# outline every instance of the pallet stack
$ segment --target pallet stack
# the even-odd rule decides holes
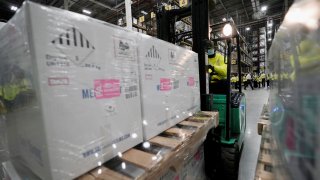
[[[260,150],[257,163],[255,179],[258,180],[271,180],[275,179],[275,177],[273,173],[273,164],[272,151],[273,147],[271,143],[272,139],[270,133],[270,125],[269,116],[268,105],[264,105],[257,128],[258,128],[258,134],[262,136],[261,141]]]
[[[107,162],[78,178],[78,180],[95,180],[99,179],[108,180],[147,179],[167,179],[169,172],[172,174],[178,174],[174,177],[179,177],[179,172],[197,162],[192,161],[192,157],[199,161],[199,157],[203,157],[203,151],[201,151],[201,146],[206,137],[208,131],[214,127],[217,127],[219,123],[218,116],[218,112],[205,112],[203,111],[181,122],[175,126],[168,129],[159,135],[129,150],[115,158]],[[186,172],[184,176],[188,176]]]
[[[271,123],[269,119],[269,114],[268,105],[266,104],[263,108],[260,118],[260,119],[257,125],[258,130],[258,134],[261,135],[261,142],[257,165],[256,170],[255,180],[274,180],[279,179],[284,180],[288,180],[290,179],[284,165],[280,155],[279,147],[276,142],[271,135]]]

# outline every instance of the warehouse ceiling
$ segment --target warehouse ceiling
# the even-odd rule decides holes
[[[212,0],[215,2],[215,6],[210,8],[210,17],[213,22],[218,22],[225,18],[232,17],[236,24],[241,26],[249,22],[254,22],[257,20],[272,16],[277,16],[275,17],[283,16],[287,8],[292,4],[293,0],[220,0]],[[91,16],[105,21],[113,21],[118,16],[124,16],[124,0],[69,0],[69,5],[68,3],[69,10],[76,12],[81,13],[83,9],[88,9],[92,12]],[[164,2],[171,4],[177,4],[178,0],[133,0],[132,7],[134,17],[135,16],[141,16],[141,10],[147,11],[152,11],[156,4]],[[15,13],[9,9],[11,5],[20,7],[24,0],[0,0],[0,19],[7,20]],[[39,3],[62,8],[64,7],[64,0],[32,0]],[[262,6],[267,6],[267,10],[263,12],[261,10]]]
[[[225,18],[227,19],[232,18],[236,24],[242,35],[249,36],[255,30],[266,25],[267,20],[273,20],[274,24],[274,29],[278,28],[285,14],[286,10],[290,7],[294,0],[218,0],[208,0],[210,3],[209,16],[210,14],[210,23],[212,24],[220,22]],[[63,8],[67,5],[68,9],[73,12],[82,13],[84,9],[88,10],[92,13],[88,16],[115,24],[117,24],[119,18],[123,18],[125,15],[125,9],[124,0],[31,0],[39,3],[56,7]],[[133,17],[137,18],[143,15],[142,11],[149,13],[156,10],[156,4],[163,4],[164,3],[174,5],[179,5],[179,0],[132,0],[132,11]],[[21,7],[23,0],[0,0],[0,21],[6,21],[12,17],[15,12],[10,9],[11,6]],[[244,30],[250,26],[251,31],[246,31]],[[261,11],[264,6],[268,9]],[[190,4],[191,0],[189,0]]]
[[[84,8],[91,11],[90,16],[94,18],[113,23],[116,23],[117,19],[125,15],[125,9],[124,0],[68,0],[69,2],[67,6],[69,10],[74,12],[81,13]],[[14,11],[10,10],[10,6],[15,6],[19,7],[23,4],[23,0],[0,0],[0,17],[1,21],[6,21],[14,15]],[[155,0],[132,0],[132,9],[133,17],[138,17],[142,15],[140,10],[143,10],[147,12],[152,11],[154,6],[155,6],[156,2]],[[32,0],[33,2],[37,2],[43,4],[61,8],[65,8],[65,0]]]
[[[231,17],[235,22],[240,30],[244,29],[245,27],[249,27],[252,29],[265,26],[268,19],[274,20],[276,25],[281,22],[287,10],[292,4],[294,0],[216,0],[216,5],[214,9],[210,10],[210,16],[213,23],[221,22],[223,18],[227,18],[227,19]],[[268,8],[263,12],[263,7]]]

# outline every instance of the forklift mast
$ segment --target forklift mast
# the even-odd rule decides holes
[[[163,8],[157,12],[157,34],[158,38],[172,43],[176,43],[175,22],[180,20],[185,17],[192,15],[192,37],[193,45],[192,50],[198,54],[199,70],[200,89],[201,103],[201,110],[207,109],[205,101],[202,95],[206,94],[206,70],[205,65],[206,67],[205,61],[206,57],[205,50],[205,45],[204,41],[209,39],[208,9],[208,0],[194,0],[190,6],[178,9],[170,10],[168,11]]]

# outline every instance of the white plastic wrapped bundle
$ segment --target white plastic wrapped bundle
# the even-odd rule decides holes
[[[9,146],[12,160],[20,161],[42,179],[72,179],[99,165],[122,152],[142,142],[142,133],[138,65],[136,50],[136,33],[130,33],[125,30],[82,15],[62,10],[37,5],[27,1],[16,14],[0,31],[0,74],[1,98],[6,108],[7,126],[9,134]]]
[[[4,112],[7,119],[7,129],[9,133],[9,148],[11,156],[11,162],[5,164],[9,170],[12,163],[18,170],[22,169],[21,164],[25,165],[31,172],[22,170],[25,174],[37,176],[42,179],[70,179],[78,177],[96,167],[101,167],[103,163],[140,143],[143,139],[147,140],[192,115],[200,110],[199,78],[197,54],[193,52],[160,40],[99,21],[86,16],[58,9],[41,6],[27,1],[11,20],[0,30],[0,49],[6,49],[0,52],[0,96],[5,108]],[[144,126],[144,137],[142,130]]]

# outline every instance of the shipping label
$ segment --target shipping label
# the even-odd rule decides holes
[[[126,39],[122,37],[113,37],[114,45],[114,49],[115,57],[118,59],[122,59],[134,61],[136,58],[135,59],[136,50],[136,46],[133,40],[129,39]]]
[[[88,68],[93,68],[98,70],[102,70],[100,66],[90,61],[90,56],[95,52],[96,48],[86,35],[79,30],[79,29],[75,27],[71,27],[63,30],[52,39],[50,44],[57,50],[54,54],[46,54],[46,65],[49,67],[53,66],[58,67],[67,67],[71,64],[79,67]],[[49,49],[52,50],[54,49]]]
[[[161,91],[169,91],[173,88],[172,87],[171,79],[167,78],[160,78],[160,82],[159,89]]]
[[[116,79],[102,79],[98,80],[95,80],[94,83],[95,98],[97,99],[101,99],[117,97],[120,96],[120,80]]]
[[[94,80],[94,88],[84,89],[82,89],[82,98],[85,99],[93,99],[93,98],[97,99],[101,99],[112,98],[120,96],[121,92],[120,81],[119,79],[97,79],[99,80]]]
[[[144,70],[148,70],[161,71],[166,71],[160,66],[161,64],[162,58],[158,50],[155,46],[152,46],[146,53],[144,57],[142,58],[145,58],[144,66]]]

